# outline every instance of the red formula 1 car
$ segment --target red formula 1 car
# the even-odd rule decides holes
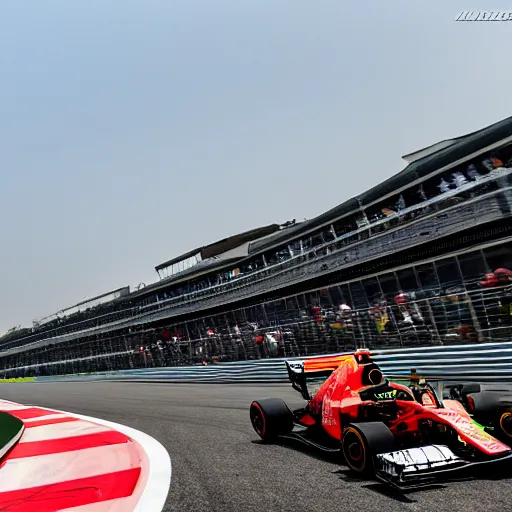
[[[448,478],[466,467],[512,462],[511,447],[491,435],[473,420],[462,403],[452,399],[440,400],[432,386],[425,382],[411,381],[410,386],[391,381],[385,378],[367,350],[360,350],[351,356],[326,357],[286,363],[292,386],[301,393],[307,404],[303,409],[291,411],[283,400],[275,398],[253,401],[250,407],[250,418],[254,429],[265,442],[282,438],[294,439],[323,450],[341,452],[348,467],[359,474],[370,475],[399,487],[415,487],[431,483],[441,478]],[[322,376],[326,379],[314,395],[310,396],[307,381]]]

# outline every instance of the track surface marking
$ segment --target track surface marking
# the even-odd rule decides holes
[[[384,512],[422,511],[451,512],[483,510],[490,512],[509,510],[512,477],[480,479],[446,484],[438,488],[413,492],[404,496],[390,492],[386,486],[369,481],[351,479],[346,468],[338,463],[313,456],[294,447],[260,444],[249,422],[248,408],[252,399],[276,396],[284,398],[293,406],[303,405],[299,394],[286,385],[258,386],[220,385],[148,384],[119,382],[88,383],[0,384],[0,398],[43,406],[113,421],[139,430],[153,437],[165,446],[172,458],[172,475],[171,488],[164,511],[183,512],[283,512],[339,510],[359,510],[367,512]]]

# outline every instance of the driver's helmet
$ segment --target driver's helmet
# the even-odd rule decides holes
[[[373,385],[377,385],[381,384],[384,380],[384,377],[380,369],[376,368],[373,368],[368,374],[368,378],[369,382]]]

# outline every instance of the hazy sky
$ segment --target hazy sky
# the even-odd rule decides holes
[[[314,217],[404,168],[402,155],[446,138],[471,132],[512,114],[510,57],[512,22],[462,23],[453,21],[460,10],[474,8],[475,2],[462,1],[222,0],[0,0],[0,176],[0,331],[52,313],[81,300],[121,286],[156,281],[155,265],[190,249],[262,224]],[[495,9],[503,6],[479,1],[480,8]]]

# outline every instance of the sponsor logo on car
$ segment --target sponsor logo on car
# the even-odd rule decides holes
[[[378,393],[375,395],[378,400],[381,400],[392,399],[396,396],[397,392],[396,390],[391,390],[393,391],[381,392],[383,393]]]

